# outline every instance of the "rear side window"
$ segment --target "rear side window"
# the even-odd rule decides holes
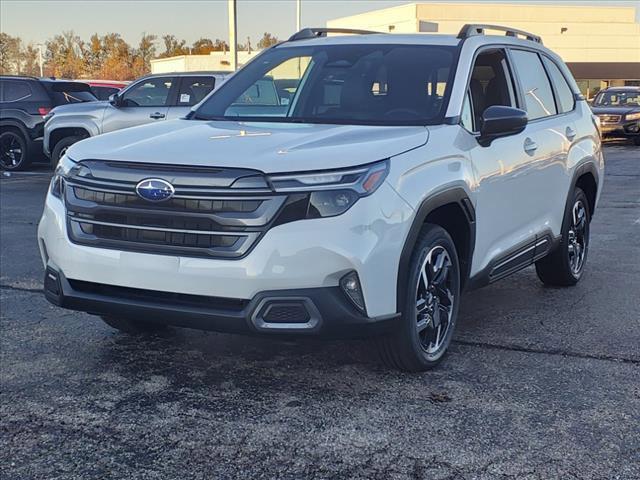
[[[193,106],[201,101],[214,89],[215,83],[215,78],[202,76],[203,77],[182,77],[180,89],[178,96],[177,103],[180,106]]]
[[[512,50],[512,55],[514,66],[520,80],[525,101],[525,108],[528,114],[529,119],[532,120],[548,116],[555,115],[557,112],[550,82],[537,53],[521,50]]]
[[[555,87],[555,90],[557,94],[557,103],[561,113],[572,111],[575,105],[575,100],[574,95],[564,76],[557,65],[550,59],[543,55],[543,61],[551,79]]]
[[[0,82],[0,100],[4,102],[14,102],[26,99],[32,95],[32,90],[27,81],[23,81],[25,82],[10,80],[7,80]]]

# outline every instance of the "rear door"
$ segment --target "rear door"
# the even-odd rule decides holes
[[[166,120],[171,101],[171,97],[174,93],[176,88],[176,78],[172,76],[160,76],[143,79],[128,87],[121,95],[120,105],[116,106],[110,104],[105,110],[102,129],[103,133],[153,122]]]
[[[216,86],[216,78],[211,75],[207,76],[191,76],[177,77],[178,84],[177,95],[173,98],[167,114],[167,119],[183,118],[191,109],[191,107],[195,105],[205,98]]]
[[[527,198],[531,202],[528,212],[533,230],[541,240],[546,234],[557,237],[560,233],[561,225],[567,197],[569,180],[567,166],[568,156],[573,144],[577,140],[574,113],[575,102],[574,97],[565,80],[561,80],[562,74],[549,58],[539,52],[514,48],[510,51],[529,119],[529,123],[525,131],[525,151],[528,144],[531,149],[529,154],[533,160]]]

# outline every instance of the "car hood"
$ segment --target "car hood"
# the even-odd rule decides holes
[[[606,106],[600,107],[592,106],[592,110],[594,114],[600,115],[604,114],[613,115],[623,115],[637,111],[640,112],[640,107],[636,106],[626,107],[618,107]]]
[[[101,112],[108,105],[108,101],[93,101],[89,102],[84,102],[69,104],[61,105],[56,107],[51,111],[55,114],[85,114],[95,112]]]
[[[428,139],[428,129],[421,126],[372,126],[301,124],[265,122],[204,121],[180,119],[126,129],[90,138],[74,144],[67,152],[69,157],[77,161],[89,159],[223,167],[237,167],[254,169],[269,173],[316,170],[354,166],[390,157],[425,144]]]

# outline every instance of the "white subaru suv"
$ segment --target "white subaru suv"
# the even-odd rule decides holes
[[[604,166],[598,123],[562,60],[532,34],[503,27],[468,24],[457,37],[433,34],[397,35],[309,28],[262,53],[183,118],[101,135],[72,145],[63,157],[51,183],[38,233],[45,274],[45,297],[56,305],[101,316],[112,327],[132,334],[171,325],[252,334],[373,336],[386,363],[403,370],[420,371],[438,364],[451,341],[463,292],[494,282],[532,264],[544,284],[570,286],[582,278],[589,246],[589,225],[602,188]]]

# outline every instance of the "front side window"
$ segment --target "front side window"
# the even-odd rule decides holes
[[[9,80],[0,82],[0,99],[5,102],[13,102],[27,99],[32,94],[30,86],[25,82]]]
[[[515,70],[517,71],[523,91],[525,103],[525,110],[527,111],[529,120],[532,120],[553,115],[557,113],[552,90],[549,80],[537,53],[529,51],[519,50],[512,50],[512,54]]]
[[[640,92],[626,91],[614,91],[604,91],[599,93],[593,102],[594,106],[622,106],[635,107],[640,106]]]
[[[140,82],[128,89],[123,96],[123,106],[128,107],[158,107],[166,105],[172,83],[172,78],[160,77],[146,79]]]
[[[188,76],[181,79],[180,90],[178,94],[177,104],[180,106],[192,106],[203,100],[213,89],[215,85],[215,78],[211,76],[192,77]]]
[[[393,125],[422,125],[442,122],[449,94],[456,47],[421,45],[402,45],[354,44],[304,47],[277,47],[268,51],[247,65],[234,76],[234,80],[225,84],[200,106],[193,118],[212,119],[318,123]]]
[[[543,56],[543,61],[556,90],[558,97],[557,102],[561,113],[572,111],[575,105],[575,101],[574,94],[567,82],[564,76],[557,65],[552,60],[545,56]]]

